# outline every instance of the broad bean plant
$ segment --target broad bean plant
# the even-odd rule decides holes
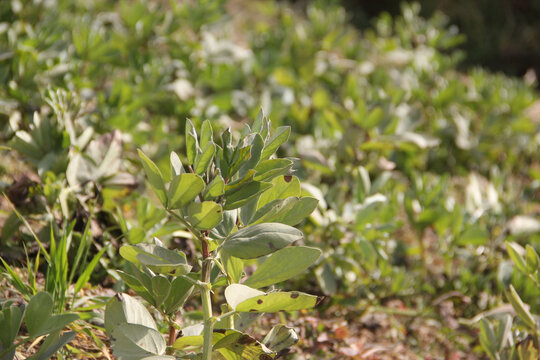
[[[315,198],[303,195],[299,179],[292,174],[293,160],[274,157],[275,151],[289,138],[290,128],[283,126],[272,132],[270,121],[260,112],[252,127],[245,126],[238,141],[234,141],[230,129],[224,132],[216,143],[210,121],[203,121],[199,136],[191,120],[186,122],[186,145],[185,164],[174,151],[170,156],[170,176],[166,176],[152,160],[138,150],[149,183],[172,222],[178,222],[186,229],[197,250],[197,262],[190,264],[185,253],[166,248],[157,237],[149,242],[125,245],[120,248],[120,254],[130,265],[120,276],[134,292],[152,306],[158,316],[165,321],[168,334],[163,336],[152,315],[139,300],[126,294],[119,294],[110,301],[105,311],[105,328],[112,340],[114,355],[122,360],[145,359],[272,359],[299,340],[294,330],[283,325],[277,325],[260,341],[244,331],[263,314],[313,308],[319,300],[316,296],[297,291],[277,291],[274,285],[299,275],[316,262],[321,253],[320,249],[295,244],[302,241],[303,233],[294,227],[313,212],[319,202]],[[183,306],[189,298],[198,294],[202,310],[202,322],[187,326],[179,326]],[[218,306],[212,302],[223,292],[225,301]],[[257,265],[256,270],[247,275],[246,265]]]

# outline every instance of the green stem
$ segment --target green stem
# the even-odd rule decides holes
[[[212,263],[210,259],[205,259],[203,262],[202,274],[203,282],[206,283],[206,286],[201,287],[201,297],[203,308],[204,329],[203,332],[203,351],[202,360],[211,360],[212,356],[213,328],[214,323],[215,319],[212,314],[211,292],[210,279],[210,271]]]
[[[212,312],[210,274],[212,266],[212,259],[209,252],[208,241],[205,235],[191,225],[181,216],[169,209],[166,210],[174,217],[186,227],[201,243],[203,261],[201,274],[202,280],[200,285],[201,297],[203,308],[203,318],[204,322],[203,339],[203,351],[202,360],[211,360],[212,356],[213,330],[215,319],[212,314]]]
[[[236,311],[230,311],[223,314],[218,317],[217,317],[216,321],[220,321],[224,319],[229,319],[234,317],[232,316],[236,314]]]
[[[202,233],[198,230],[191,226],[184,218],[173,211],[167,208],[167,212],[171,215],[186,227],[198,240],[202,242],[206,241],[206,240]]]

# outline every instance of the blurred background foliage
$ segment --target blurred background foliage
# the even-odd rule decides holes
[[[419,0],[422,10],[421,15],[429,17],[436,11],[440,11],[449,17],[451,23],[457,25],[461,33],[467,37],[467,41],[460,47],[468,54],[464,65],[469,66],[480,65],[496,71],[501,71],[510,75],[520,76],[530,69],[535,69],[538,74],[540,70],[540,44],[537,40],[540,35],[540,24],[538,20],[540,13],[540,2],[533,0],[504,0],[495,2],[483,0],[470,1],[454,0]],[[375,1],[363,0],[345,0],[341,2],[351,15],[355,26],[362,28],[369,26],[371,19],[383,11],[396,16],[400,11],[400,3],[392,0]]]
[[[397,337],[419,354],[434,352],[482,352],[476,331],[482,317],[494,322],[502,312],[516,320],[508,335],[494,348],[510,352],[537,334],[531,325],[526,330],[511,309],[501,310],[511,285],[534,314],[540,313],[540,288],[535,280],[536,268],[518,272],[504,242],[512,241],[523,256],[527,245],[540,250],[540,120],[535,76],[513,77],[481,68],[478,64],[520,75],[535,64],[527,61],[538,57],[538,44],[532,42],[538,5],[533,1],[474,2],[425,0],[418,3],[331,1],[285,2],[226,0],[174,1],[142,0],[130,1],[14,0],[0,2],[0,152],[0,189],[8,199],[1,199],[1,257],[19,266],[39,252],[33,236],[20,218],[24,216],[44,244],[48,244],[52,225],[58,235],[66,222],[80,235],[89,223],[93,241],[87,250],[88,256],[105,251],[91,277],[92,283],[123,288],[115,269],[125,266],[115,250],[123,243],[138,243],[159,235],[169,247],[190,247],[183,231],[167,224],[167,214],[156,208],[152,192],[147,192],[135,149],[142,148],[169,177],[169,151],[185,154],[184,130],[187,117],[198,127],[207,118],[219,129],[231,128],[236,137],[243,124],[253,121],[261,107],[276,126],[291,125],[291,137],[279,154],[295,160],[294,172],[307,184],[302,191],[319,199],[319,207],[302,226],[306,243],[322,248],[324,256],[299,286],[330,296],[320,309],[337,315],[336,305],[360,316],[387,311],[412,316],[450,338],[451,345],[437,337],[428,349],[415,336],[416,327],[404,321],[411,331]]]

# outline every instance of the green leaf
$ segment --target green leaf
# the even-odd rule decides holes
[[[250,170],[242,177],[240,177],[237,179],[225,185],[225,195],[230,195],[237,191],[247,184],[253,181],[253,178],[256,172],[255,170]]]
[[[480,330],[479,339],[481,344],[484,349],[493,360],[497,359],[498,353],[496,349],[498,345],[496,341],[495,333],[493,327],[490,322],[483,317],[480,322]]]
[[[155,299],[155,306],[158,307],[162,304],[169,295],[171,288],[171,284],[165,276],[161,275],[157,275],[151,278],[152,288],[152,293]]]
[[[282,175],[289,174],[293,166],[293,162],[288,159],[272,159],[259,162],[255,169],[256,173],[254,177],[254,181],[269,181],[277,176]]]
[[[273,327],[270,332],[266,335],[262,342],[266,346],[273,351],[278,352],[286,348],[290,347],[298,342],[298,336],[293,328],[280,324]]]
[[[237,312],[262,312],[267,313],[283,311],[293,311],[312,308],[317,304],[317,296],[307,294],[298,292],[277,292],[265,293],[241,284],[232,284],[227,287],[225,291],[225,296],[228,304]]]
[[[215,358],[233,359],[236,360],[249,359],[272,360],[274,352],[269,349],[263,344],[252,337],[237,330],[229,329],[214,329],[212,343]],[[183,328],[180,333],[180,337],[177,338],[173,346],[176,350],[191,350],[199,348],[203,345],[203,327],[201,323]]]
[[[185,173],[178,176],[174,176],[169,187],[168,197],[169,201],[169,207],[177,209],[181,208],[193,200],[205,187],[205,181],[198,175],[189,173]]]
[[[184,173],[185,173],[182,163],[179,157],[175,152],[171,152],[170,157],[171,170],[171,174],[174,178],[174,176],[178,176]]]
[[[64,346],[66,344],[76,337],[76,332],[64,332],[61,336],[59,331],[58,331],[48,336],[40,347],[37,353],[27,358],[27,360],[44,360],[48,359]]]
[[[512,317],[509,315],[505,315],[504,317],[499,319],[498,322],[496,337],[497,337],[497,342],[499,345],[497,351],[502,352],[511,335],[512,327]]]
[[[191,294],[193,290],[193,284],[187,280],[182,277],[177,277],[171,282],[170,289],[168,296],[163,304],[163,308],[167,314],[171,314],[177,311],[181,307]]]
[[[251,150],[252,146],[248,144],[248,146],[236,148],[233,153],[232,159],[230,163],[229,176],[230,177],[234,176],[237,172],[250,158]]]
[[[369,130],[378,125],[384,117],[384,111],[379,107],[375,107],[360,125],[365,129]]]
[[[156,324],[147,309],[137,300],[125,294],[117,294],[115,297],[111,298],[106,307],[105,312],[105,329],[108,335],[112,335],[112,330],[123,324],[137,324],[152,329],[157,330]]]
[[[155,275],[155,274],[145,267],[143,267],[140,269],[134,264],[130,262],[129,261],[126,273],[132,276],[138,280],[142,286],[150,292],[152,288],[151,277]]]
[[[279,146],[284,143],[288,139],[291,129],[289,126],[283,126],[279,127],[265,143],[265,146],[261,156],[261,160],[265,160],[275,153]]]
[[[321,254],[321,250],[313,247],[297,246],[299,247],[286,247],[275,252],[261,265],[257,269],[243,284],[255,288],[260,288],[276,284],[294,277],[302,273],[318,259]]]
[[[187,326],[180,331],[179,336],[174,343],[173,347],[180,350],[189,347],[199,347],[203,345],[203,337],[202,333],[204,328],[202,324],[197,324],[195,325]],[[215,332],[213,340],[216,340]]]
[[[232,129],[228,128],[222,133],[221,138],[222,144],[226,158],[227,161],[230,162],[232,158],[232,153],[234,150],[234,148],[232,144],[232,135],[231,130]]]
[[[46,292],[39,292],[31,298],[26,311],[26,324],[30,337],[36,337],[47,334],[64,329],[68,324],[80,318],[77,314],[67,313],[55,315],[52,314],[53,306],[53,300],[50,294]]]
[[[14,305],[10,304],[12,305],[5,306],[0,313],[0,329],[3,329],[0,332],[0,354],[4,348],[5,349],[9,348],[13,343],[19,331],[22,321],[25,310],[25,308],[23,305],[19,306]]]
[[[229,254],[225,251],[221,251],[221,258],[227,274],[230,278],[233,283],[238,283],[242,276],[244,264],[243,260],[239,258],[233,256]]]
[[[480,246],[485,244],[489,239],[489,234],[486,229],[479,225],[474,225],[463,232],[457,240],[458,245],[464,246],[469,245]]]
[[[164,338],[157,330],[138,324],[123,323],[112,330],[113,343],[112,341],[113,354],[118,358],[122,360],[149,360],[149,357],[153,359],[168,360],[175,360],[177,357],[164,355],[166,348],[166,343]]]
[[[510,285],[509,292],[506,293],[507,297],[518,316],[525,324],[528,329],[533,332],[537,331],[535,321],[533,317],[526,307],[521,299],[512,285]]]
[[[271,201],[281,199],[285,199],[289,197],[298,197],[301,195],[300,180],[295,176],[286,175],[277,177],[272,180],[272,188],[270,189],[260,196],[258,204],[258,209]]]
[[[8,278],[12,285],[20,292],[26,297],[30,297],[33,291],[30,287],[18,274],[15,269],[5,262],[5,260],[0,257],[0,261],[1,261],[4,268],[9,276]]]
[[[201,203],[194,202],[190,204],[188,208],[188,215],[191,225],[201,230],[206,230],[211,229],[218,225],[222,221],[223,217],[223,210],[220,204],[210,201],[205,201]]]
[[[263,124],[266,120],[266,118],[262,109],[260,109],[257,115],[255,120],[252,125],[252,131],[256,133],[260,133],[263,129]]]
[[[242,229],[234,233],[225,239],[222,246],[230,255],[244,259],[248,259],[260,257],[276,251],[290,244],[303,238],[302,231],[287,225],[276,223],[266,223],[250,226]]]
[[[211,124],[209,120],[205,120],[202,125],[201,127],[200,146],[202,149],[206,148],[209,143],[213,141],[213,132]]]
[[[238,212],[238,216],[241,224],[245,226],[246,226],[251,223],[251,220],[255,214],[257,210],[257,205],[259,198],[259,196],[255,196],[248,202],[241,207]],[[266,222],[273,222],[275,221],[269,220]]]
[[[186,121],[185,134],[186,148],[186,152],[188,160],[188,165],[193,165],[195,161],[196,156],[199,150],[199,147],[197,138],[197,134],[192,122],[188,118]]]
[[[136,245],[125,245],[121,247],[119,251],[121,256],[132,263],[138,265],[144,265],[156,273],[181,275],[189,273],[191,267],[187,262],[185,254],[165,248],[161,246],[153,244],[138,244]]]
[[[531,246],[527,244],[526,247],[526,259],[527,269],[529,274],[532,274],[539,269],[540,261],[539,255],[537,253],[532,246]]]
[[[219,174],[214,177],[214,178],[206,187],[204,194],[204,199],[207,200],[209,199],[218,197],[223,195],[224,194],[225,186],[224,181],[221,175]]]
[[[317,206],[318,200],[314,198],[310,197],[296,198],[298,197],[290,197],[290,198],[272,201],[263,206],[254,214],[249,223],[252,224],[257,224],[265,222],[277,222],[292,226],[298,224],[305,218],[310,215]]]
[[[293,226],[299,223],[311,214],[316,208],[318,204],[318,200],[314,198],[310,197],[302,197],[297,201],[292,209],[285,213],[274,221]]]
[[[525,260],[521,254],[524,252],[522,247],[516,243],[512,242],[506,242],[506,246],[509,257],[510,257],[516,266],[518,270],[524,274],[528,274],[527,264],[526,264]]]
[[[266,346],[247,334],[232,329],[228,329],[223,331],[223,337],[217,341],[214,340],[213,350],[220,351],[223,355],[223,350],[226,349],[241,357],[241,359],[249,359],[270,360],[274,358],[268,354],[273,354],[273,351],[267,348]]]
[[[261,159],[262,151],[264,147],[264,141],[259,134],[254,134],[254,136],[251,145],[250,154],[250,158],[244,163],[240,169],[240,177],[248,171],[255,168]]]
[[[141,281],[134,276],[126,273],[122,271],[117,270],[117,272],[123,281],[134,291],[140,296],[150,303],[156,306],[156,300],[152,292],[151,282],[151,278],[148,278],[148,281],[150,284],[149,288],[145,287]]]
[[[159,169],[154,162],[147,157],[140,149],[138,149],[139,157],[141,158],[143,166],[149,182],[161,203],[165,206],[167,206],[167,194],[163,177]]]
[[[324,262],[322,266],[318,267],[315,271],[315,274],[317,278],[318,283],[325,295],[331,296],[335,294],[338,286],[336,277],[333,272],[328,262]]]
[[[230,210],[238,208],[242,206],[258,195],[262,193],[271,187],[272,187],[272,184],[264,182],[253,181],[244,186],[243,186],[233,193],[229,195],[226,195],[226,202],[224,206],[224,210]]]
[[[209,142],[202,152],[197,154],[194,165],[194,170],[196,174],[201,174],[205,173],[210,165],[215,154],[216,148],[215,144],[213,142]]]
[[[235,329],[240,331],[244,331],[247,329],[254,323],[264,315],[260,313],[239,313],[234,323],[234,327]]]

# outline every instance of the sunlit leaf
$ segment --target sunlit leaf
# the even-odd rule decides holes
[[[192,225],[198,229],[202,230],[206,230],[211,229],[216,226],[222,221],[223,217],[223,210],[220,204],[210,201],[205,201],[201,203],[195,202],[190,204],[188,208],[188,214],[189,220]]]
[[[295,291],[291,292],[277,292],[265,293],[240,284],[232,284],[227,287],[225,291],[225,295],[227,302],[235,311],[242,312],[262,312],[267,313],[283,311],[293,311],[312,308],[317,304],[317,296],[315,296]]]

